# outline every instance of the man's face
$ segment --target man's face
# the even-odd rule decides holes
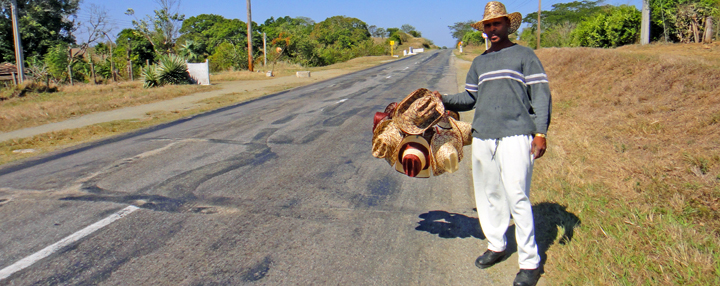
[[[509,35],[508,34],[510,23],[509,18],[505,17],[495,19],[484,22],[484,32],[488,37],[491,43],[497,43],[504,39],[507,39]]]

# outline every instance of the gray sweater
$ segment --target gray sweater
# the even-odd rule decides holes
[[[474,59],[467,75],[465,91],[457,94],[443,95],[443,103],[448,110],[465,111],[475,109],[474,118],[472,125],[474,137],[481,139],[497,139],[517,135],[532,135],[538,133],[546,134],[550,122],[551,110],[551,96],[547,76],[542,65],[532,49],[523,46],[515,45],[496,52],[482,54]]]

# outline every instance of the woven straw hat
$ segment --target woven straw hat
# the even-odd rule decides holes
[[[410,94],[398,104],[393,117],[398,127],[404,132],[411,135],[417,135],[421,134],[426,130],[437,123],[443,116],[445,112],[445,108],[440,99],[427,89],[423,88],[414,91]]]
[[[433,158],[431,161],[434,176],[440,175],[446,172],[449,173],[453,173],[459,169],[459,163],[463,156],[463,148],[464,138],[454,119],[450,117],[444,117],[442,121],[448,121],[446,125],[453,126],[449,129],[440,128],[445,124],[439,124],[435,129],[435,134],[432,139],[431,149],[433,154]]]
[[[395,167],[398,172],[403,173],[411,177],[422,178],[426,178],[430,177],[430,171],[433,160],[433,157],[431,153],[430,145],[424,137],[416,135],[410,135],[405,137],[399,145],[400,147],[396,149],[395,158],[397,161]]]
[[[450,117],[450,121],[455,128],[457,128],[463,141],[462,141],[464,146],[473,144],[472,143],[472,125],[469,123],[461,121],[457,121]]]
[[[388,163],[392,166],[394,165],[397,159],[396,153],[400,143],[403,139],[400,129],[396,125],[391,119],[387,119],[380,122],[374,130],[372,141],[372,153],[375,158],[385,158]]]
[[[522,22],[522,15],[518,12],[508,14],[504,4],[499,2],[494,1],[486,3],[485,10],[483,19],[471,25],[475,30],[484,31],[484,21],[492,20],[503,17],[507,17],[510,21],[510,26],[508,31],[509,35],[516,31],[520,26]]]

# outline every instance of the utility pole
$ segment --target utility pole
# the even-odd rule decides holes
[[[251,0],[247,0],[247,31],[248,47],[248,51],[249,71],[253,71],[253,66],[252,45],[252,30],[251,9]]]
[[[73,80],[72,68],[73,60],[72,49],[70,45],[68,48],[68,60],[69,58],[68,67],[68,77],[70,85],[72,86],[74,85]]]
[[[541,30],[541,0],[539,0],[538,3],[539,3],[538,10],[538,15],[537,32],[537,44],[536,49],[540,49]]]
[[[267,33],[263,32],[263,48],[264,62],[264,66],[265,68],[267,64],[266,47],[266,34]]]
[[[11,0],[12,20],[13,30],[15,45],[15,50],[16,64],[17,72],[19,76],[19,83],[24,83],[24,65],[23,50],[20,36],[19,32],[19,28],[17,18],[18,18],[17,5],[17,0]]]
[[[650,40],[650,9],[649,5],[648,0],[643,0],[642,14],[641,23],[641,43],[642,45],[649,44]]]

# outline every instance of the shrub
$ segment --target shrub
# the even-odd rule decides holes
[[[158,74],[157,67],[156,65],[146,65],[142,70],[141,75],[143,78],[143,83],[144,81],[143,87],[146,88],[156,87],[161,86],[159,79],[160,78]]]
[[[159,77],[159,81],[163,84],[186,84],[190,83],[190,77],[187,70],[187,64],[185,63],[185,59],[179,56],[170,54],[171,55],[164,55],[159,57],[159,62],[157,68],[157,73]]]
[[[576,46],[595,47],[615,47],[633,43],[636,41],[639,34],[641,14],[634,6],[622,5],[613,9],[606,13],[602,13],[592,18],[582,22],[577,27],[571,34],[572,44]]]
[[[190,83],[190,78],[187,70],[187,66],[184,58],[176,55],[162,55],[158,57],[160,62],[156,65],[149,65],[142,69],[143,85],[145,88],[156,87],[168,84],[186,84]]]

